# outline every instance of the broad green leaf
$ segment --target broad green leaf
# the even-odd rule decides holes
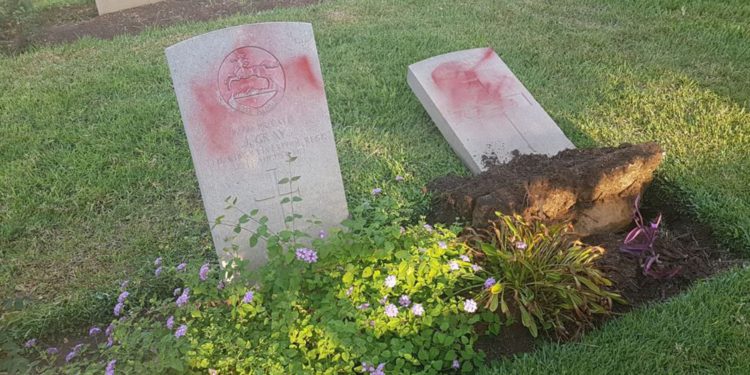
[[[537,331],[537,326],[534,320],[527,310],[524,306],[519,304],[519,309],[521,313],[522,324],[529,329],[533,337],[537,337],[538,332]]]
[[[373,275],[373,269],[369,266],[365,268],[362,273],[362,278],[367,278]]]
[[[351,284],[353,282],[354,276],[352,272],[350,271],[351,272],[346,272],[342,278],[343,283],[347,285]]]

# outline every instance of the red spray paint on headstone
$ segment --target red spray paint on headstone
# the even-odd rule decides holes
[[[233,142],[232,137],[231,122],[236,116],[231,109],[225,106],[222,102],[216,88],[216,84],[214,80],[206,82],[194,82],[190,87],[196,102],[194,113],[207,139],[205,142],[207,152],[212,155],[217,157],[224,156],[233,152]]]
[[[438,65],[433,71],[431,75],[433,82],[448,100],[451,107],[456,110],[460,110],[467,106],[479,109],[487,105],[502,106],[503,102],[504,78],[481,73],[480,69],[496,54],[489,47],[478,62],[473,65],[465,62],[450,61]]]
[[[306,91],[311,91],[317,93],[323,92],[323,83],[322,78],[318,75],[311,59],[306,55],[302,55],[291,59],[285,66],[287,74],[290,76],[290,83]],[[301,83],[301,85],[297,85],[297,83]]]

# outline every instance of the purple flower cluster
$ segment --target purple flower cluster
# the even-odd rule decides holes
[[[523,250],[527,248],[527,244],[526,243],[522,241],[519,241],[515,243],[516,248],[520,250]]]
[[[110,323],[106,329],[105,332],[106,337],[107,335],[107,347],[111,347],[114,343],[113,333],[115,328],[114,323]]]
[[[438,245],[441,249],[447,249],[448,247],[445,241],[440,241],[439,240]]]
[[[177,267],[176,265],[176,270],[179,271],[184,271],[187,265],[187,263],[183,262],[184,263],[180,263]]]
[[[399,299],[399,304],[403,307],[408,307],[411,303],[410,297],[407,295],[402,295]]]
[[[77,356],[82,348],[83,348],[83,344],[76,344],[78,345],[74,346],[72,350],[66,355],[65,360],[66,362],[70,362],[73,358]]]
[[[24,347],[26,348],[30,348],[36,345],[37,343],[37,339],[35,338],[33,338],[25,342]]]
[[[404,177],[400,175],[398,175],[395,177],[395,181],[400,182],[404,181]]]
[[[101,330],[99,327],[95,326],[93,327],[91,327],[88,334],[90,335],[88,336],[94,336],[99,334],[100,332],[101,334]]]
[[[455,261],[450,261],[448,265],[449,265],[450,272],[451,271],[458,271],[460,268],[459,264]]]
[[[433,227],[429,224],[424,224],[423,226],[425,230],[429,231],[427,232],[431,232],[433,231]]]
[[[155,270],[154,275],[157,277],[159,277],[161,274],[163,270],[164,269],[160,266]]]
[[[466,299],[464,302],[464,309],[466,312],[473,313],[477,311],[477,302],[472,299]]]
[[[112,360],[106,365],[105,375],[113,375],[115,374],[115,370],[116,360]]]
[[[370,307],[370,304],[368,303],[364,303],[359,305],[358,304],[357,309],[362,310],[366,309]]]
[[[157,257],[159,258],[156,258],[154,262],[154,266],[158,267],[162,265],[162,257]]]
[[[189,294],[190,290],[189,288],[185,288],[182,292],[182,294],[177,298],[176,303],[178,307],[182,307],[183,306],[189,302]]]
[[[118,297],[117,302],[118,302],[114,308],[113,313],[116,317],[120,316],[124,307],[125,302],[128,296],[129,296],[129,292],[125,291],[122,291]]]
[[[484,289],[489,289],[496,284],[496,280],[494,278],[490,277],[491,278],[486,279],[484,283]]]
[[[460,362],[456,359],[455,358],[452,362],[452,369],[460,369]]]
[[[59,349],[56,347],[49,347],[46,351],[48,355],[55,355],[59,353]]]
[[[381,194],[382,193],[382,189],[380,188],[374,188],[371,192],[371,193],[373,196],[377,196]]]
[[[315,250],[307,248],[300,248],[296,250],[296,257],[297,259],[311,264],[317,262],[318,258],[317,253]]]
[[[166,327],[170,330],[172,330],[174,326],[174,322],[175,320],[173,315],[171,316],[169,316],[166,322]]]
[[[181,324],[175,332],[175,337],[178,338],[183,337],[187,332],[187,326],[183,324],[182,326]]]
[[[254,292],[252,291],[247,291],[243,298],[242,302],[246,304],[252,303],[252,302],[254,298]]]
[[[324,230],[320,230],[319,233],[319,238],[322,239],[326,238],[327,236],[327,232]]]
[[[113,310],[113,315],[117,317],[119,317],[121,314],[124,307],[124,304],[122,303],[117,303]]]
[[[385,375],[384,369],[385,365],[385,363],[381,363],[376,368],[373,363],[373,365],[367,364],[366,362],[362,362],[362,372],[364,373],[368,373],[371,375]]]
[[[471,261],[469,257],[467,255],[463,254],[459,256],[459,257],[462,261],[467,262],[467,263]]]
[[[210,270],[209,265],[210,264],[206,263],[202,265],[199,271],[199,277],[201,281],[205,281],[207,279],[209,270]]]

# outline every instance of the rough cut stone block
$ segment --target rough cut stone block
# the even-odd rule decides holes
[[[546,154],[551,156],[562,150],[574,147],[555,123],[495,52],[489,48],[480,48],[449,53],[427,59],[409,66],[407,82],[443,135],[467,167],[475,174],[485,170],[487,165],[505,162],[509,160],[513,151],[517,150],[522,154]]]
[[[291,205],[279,203],[294,192],[304,200],[294,203],[294,212],[310,219],[323,221],[318,225],[309,224],[303,219],[299,228],[313,234],[324,228],[339,225],[348,215],[343,186],[312,27],[309,23],[263,23],[226,28],[198,36],[167,48],[166,53],[178,102],[209,223],[226,214],[226,222],[237,222],[240,213],[225,210],[227,196],[238,197],[237,205],[246,213],[256,208],[269,218],[269,228],[274,231],[284,228],[284,218],[291,214]],[[238,255],[251,261],[252,268],[266,262],[266,254],[261,241],[259,247],[251,248],[247,241],[249,234],[244,232],[233,241],[240,246]],[[235,234],[230,226],[217,226],[212,231],[214,243],[220,258],[227,259],[230,255],[225,252]],[[298,175],[302,177],[291,186],[276,183],[283,178]],[[299,158],[293,163],[287,163],[289,153]]]
[[[632,209],[635,198],[644,191],[653,178],[653,174],[663,158],[661,149],[655,142],[637,145],[625,145],[615,148],[605,148],[566,150],[553,157],[542,155],[519,155],[506,164],[494,166],[479,175],[466,178],[456,176],[439,178],[428,185],[436,200],[431,221],[453,222],[455,218],[461,218],[476,226],[483,226],[496,219],[495,211],[499,211],[506,214],[517,213],[528,219],[535,218],[550,222],[570,221],[574,224],[576,232],[582,236],[615,231],[626,228],[632,221]]]
[[[159,2],[163,0],[96,0],[96,4],[99,15],[118,11],[136,7],[144,5]]]

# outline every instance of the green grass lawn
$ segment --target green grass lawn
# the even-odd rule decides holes
[[[213,256],[209,232],[162,49],[190,36],[227,26],[260,21],[308,21],[314,25],[348,201],[352,204],[399,173],[415,188],[446,173],[467,173],[405,83],[406,66],[424,58],[456,50],[487,46],[493,47],[578,147],[657,140],[668,153],[658,182],[715,232],[723,244],[747,255],[750,243],[750,4],[745,1],[540,1],[356,1],[331,1],[321,5],[168,28],[107,41],[88,39],[69,45],[42,48],[14,57],[0,57],[0,270],[0,302],[22,302],[20,320],[12,325],[17,334],[51,335],[80,330],[81,326],[109,315],[114,287],[158,255],[183,260]],[[750,271],[744,268],[710,281],[672,302],[641,310],[613,323],[576,345],[549,345],[539,352],[501,365],[496,372],[626,372],[649,368],[657,372],[712,372],[717,369],[750,372],[747,344]]]

